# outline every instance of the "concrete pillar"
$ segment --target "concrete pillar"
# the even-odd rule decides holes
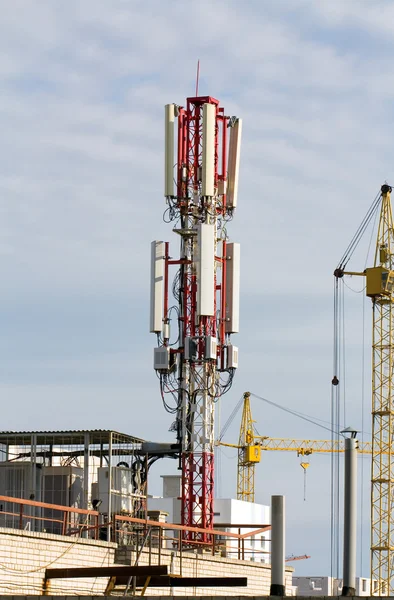
[[[343,583],[342,596],[355,596],[356,590],[356,558],[357,536],[357,462],[358,442],[355,438],[356,432],[354,431],[351,438],[345,438],[345,457],[344,480],[344,535],[343,558]]]
[[[271,496],[271,579],[270,596],[285,596],[285,500],[284,496]]]

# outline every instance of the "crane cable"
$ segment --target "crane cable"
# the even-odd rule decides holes
[[[265,402],[272,406],[273,406],[290,414],[297,417],[310,423],[326,430],[332,432],[331,427],[328,427],[317,422],[318,421],[327,422],[322,420],[300,412],[291,409],[283,406],[279,404],[257,395],[251,392],[250,396]],[[260,434],[255,427],[256,432],[260,435]],[[339,433],[339,430],[332,433]]]
[[[343,270],[345,269],[357,246],[378,208],[380,203],[382,193],[380,189],[358,228],[346,250],[343,255],[338,265],[337,270]]]
[[[343,411],[344,423],[346,419],[346,396],[345,392],[346,376],[345,345],[345,324],[344,320],[345,310],[345,298],[343,273],[353,254],[370,223],[374,218],[374,225],[372,229],[366,262],[367,262],[377,215],[382,196],[381,190],[379,190],[341,259],[334,273],[334,310],[333,353],[333,375],[331,391],[331,418],[332,444],[337,443],[339,438],[341,407]],[[340,467],[339,456],[331,455],[331,513],[330,517],[331,533],[331,576],[339,578],[340,538],[339,528],[340,518]],[[362,430],[364,430],[364,418],[362,413]],[[364,370],[364,356],[361,363]],[[363,342],[364,340],[364,325],[363,327]],[[364,395],[364,387],[361,394]]]
[[[304,474],[304,495],[303,499],[305,503],[306,500],[306,484],[307,482],[306,477],[307,473],[307,469],[310,465],[309,460],[307,461],[301,458],[301,460],[300,464],[303,470]]]
[[[366,296],[363,294],[362,301],[362,338],[361,375],[361,420],[362,424],[361,443],[364,441],[364,431],[365,397],[365,308]],[[363,498],[364,482],[364,461],[361,461],[361,477],[360,508],[360,563],[359,572],[363,573],[363,535],[364,527],[363,529],[364,512],[363,508],[364,506]]]
[[[341,289],[343,292],[342,280],[337,277],[334,280],[334,298],[333,363],[333,374],[331,392],[331,442],[333,446],[339,441],[338,429],[339,425],[340,409],[340,388],[339,383],[340,379],[341,359],[341,336],[340,315],[342,302],[341,301]],[[331,577],[338,577],[339,573],[339,461],[337,455],[331,454],[331,477],[330,488],[331,492],[330,515]]]
[[[331,392],[331,444],[339,444],[341,414],[346,427],[346,363],[345,314],[345,286],[343,278],[335,277],[334,282],[334,310],[333,351],[333,374]],[[338,578],[340,571],[339,567],[340,551],[340,505],[341,497],[340,493],[341,487],[340,482],[341,476],[340,459],[339,455],[331,455],[331,480],[330,484],[331,494],[330,524],[331,540],[331,576]]]
[[[244,396],[242,395],[225,423],[222,428],[219,434],[218,440],[219,442],[221,441],[228,430],[236,415],[242,405],[244,398]]]
[[[365,415],[365,336],[365,317],[366,295],[363,293],[362,300],[362,344],[361,367],[361,442],[363,445],[364,439]],[[361,461],[360,504],[360,546],[360,563],[359,572],[363,573],[363,564],[364,530],[363,526],[364,516],[364,504],[363,500],[364,480],[364,461]],[[376,211],[374,222],[372,229],[365,261],[364,268],[367,266],[371,249],[373,239],[373,235],[376,228],[377,213]]]
[[[215,461],[217,473],[215,491],[216,489],[216,498],[221,496],[222,466],[222,455],[223,451],[221,446],[218,444],[215,445],[216,455]],[[219,428],[218,442],[220,443],[228,430],[236,415],[242,405],[245,396],[242,395],[230,415],[221,429]],[[220,404],[219,406],[219,412],[220,410]]]

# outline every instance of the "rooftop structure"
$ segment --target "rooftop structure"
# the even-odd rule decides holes
[[[136,516],[140,512],[145,510],[145,493],[147,461],[141,454],[142,439],[137,437],[111,430],[70,430],[68,431],[42,431],[20,432],[10,431],[0,432],[0,495],[84,509],[97,509],[103,516],[105,522],[111,514],[124,514]],[[55,523],[43,520],[52,516],[48,514],[42,515],[42,520],[34,514],[36,518],[31,520],[29,528],[40,529],[57,533]],[[0,526],[13,527],[15,518],[5,501],[0,507]]]

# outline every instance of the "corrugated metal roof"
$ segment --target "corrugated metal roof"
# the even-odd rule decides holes
[[[37,444],[49,443],[48,437],[62,437],[60,444],[76,442],[81,443],[80,440],[84,434],[88,433],[90,436],[90,443],[104,443],[106,437],[109,439],[111,433],[116,437],[124,438],[124,443],[141,443],[145,441],[141,438],[128,434],[118,432],[114,430],[104,429],[94,429],[92,430],[85,429],[81,430],[66,430],[44,431],[0,431],[0,440],[4,442],[9,438],[13,438],[22,444],[30,444],[32,435],[37,436]],[[112,441],[116,443],[117,439]]]

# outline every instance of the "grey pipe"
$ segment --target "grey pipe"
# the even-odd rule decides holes
[[[344,481],[344,535],[343,558],[343,581],[342,596],[355,596],[356,590],[356,558],[357,536],[357,462],[358,442],[355,438],[356,432],[352,432],[352,437],[345,439],[345,458]]]
[[[285,596],[285,500],[284,496],[271,496],[271,579],[270,596]]]

